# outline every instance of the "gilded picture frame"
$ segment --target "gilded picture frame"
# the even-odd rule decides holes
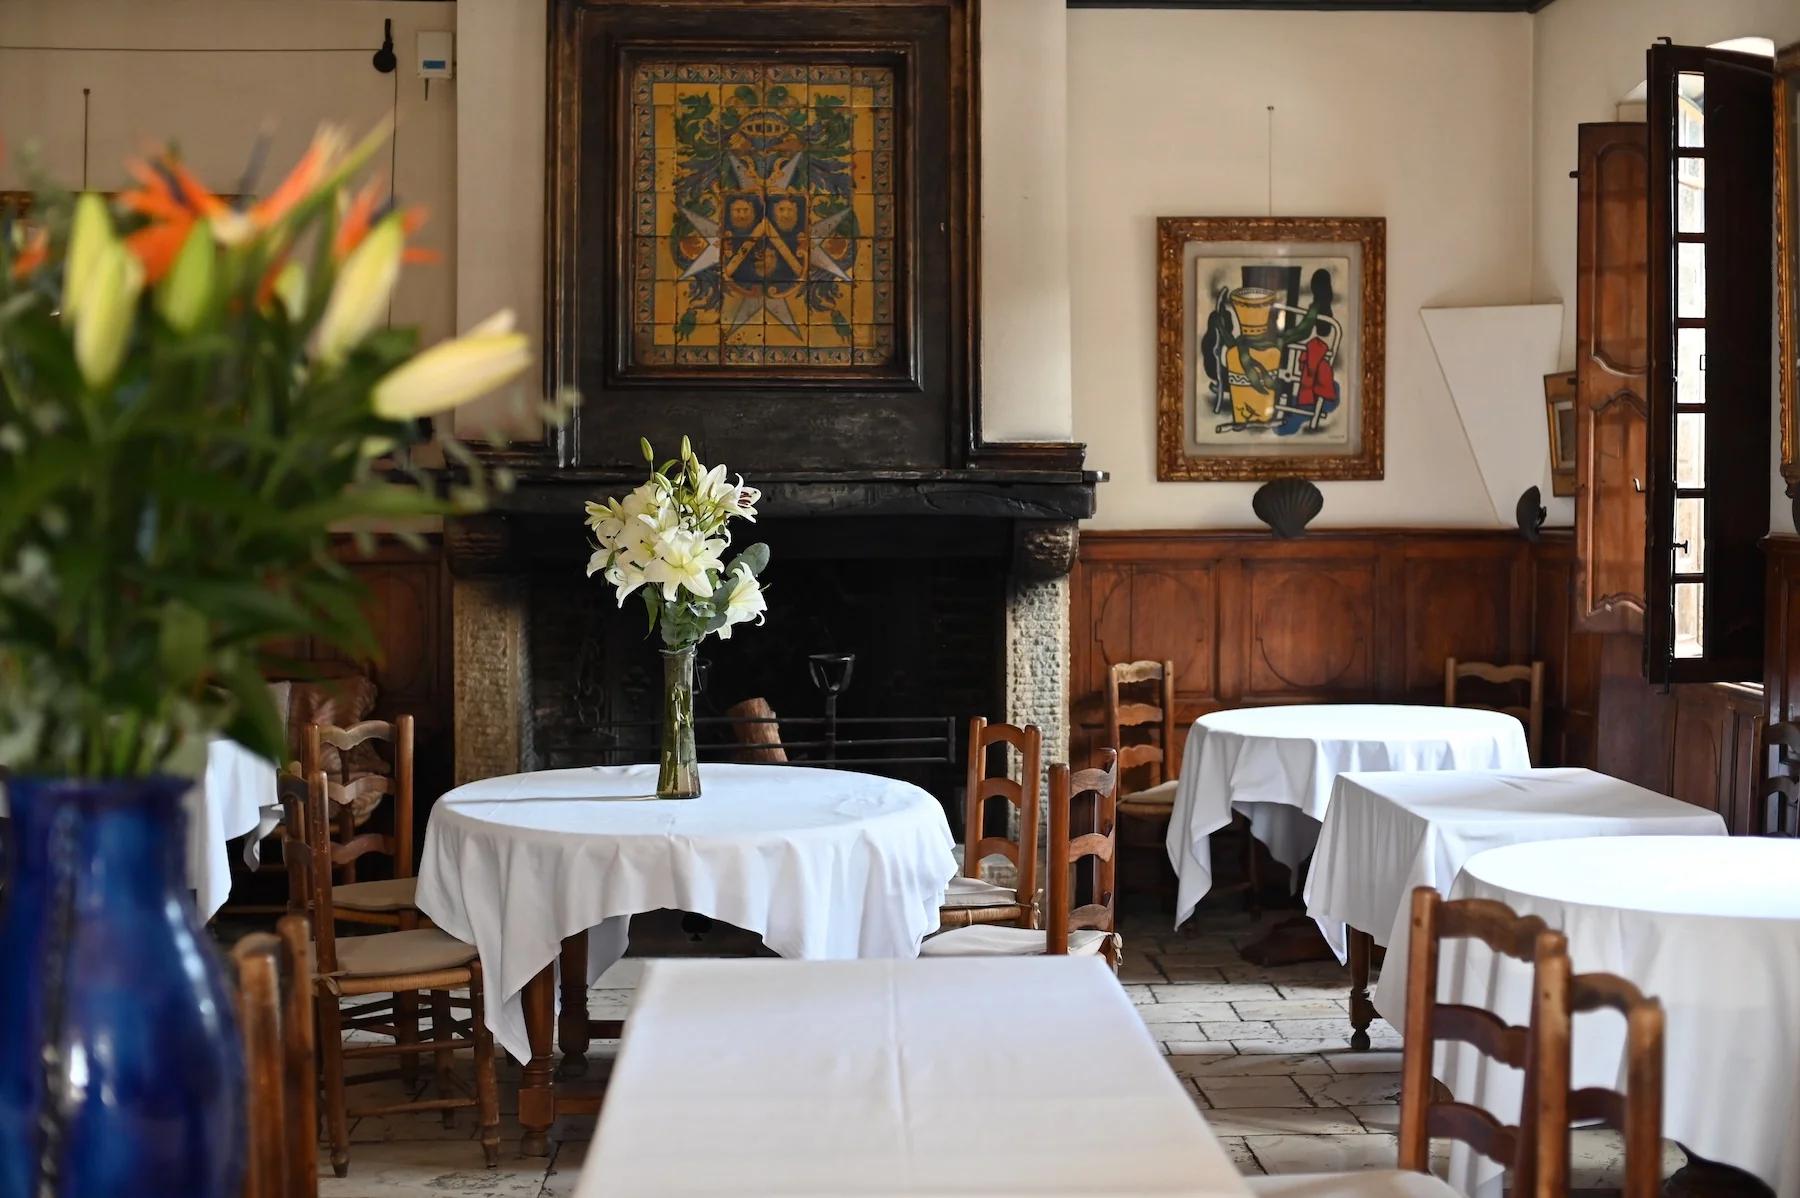
[[[1385,347],[1385,218],[1165,217],[1158,219],[1158,329],[1157,476],[1160,481],[1262,480],[1297,476],[1315,480],[1362,480],[1383,478]]]
[[[1552,495],[1560,497],[1574,496],[1577,485],[1577,430],[1575,421],[1576,373],[1572,371],[1544,375],[1544,385],[1552,481]]]
[[[1800,496],[1800,387],[1800,42],[1781,49],[1775,59],[1774,105],[1776,246],[1777,362],[1781,447],[1781,470],[1789,497]]]

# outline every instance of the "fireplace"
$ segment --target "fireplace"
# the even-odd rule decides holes
[[[743,699],[766,699],[797,764],[836,764],[913,781],[943,801],[955,822],[960,809],[966,719],[975,714],[1040,725],[1047,760],[1066,759],[1069,648],[1067,571],[1074,559],[1075,515],[1092,502],[1093,477],[961,472],[955,480],[768,480],[761,522],[738,535],[770,544],[768,620],[702,646],[702,760],[730,760],[741,754],[725,712]],[[590,478],[578,486],[560,471],[553,479],[522,484],[495,514],[453,522],[447,534],[453,581],[458,781],[527,769],[654,760],[660,662],[637,603],[616,608],[610,589],[583,576],[581,500],[627,487],[629,479]],[[854,655],[854,673],[836,701],[837,762],[826,761],[826,697],[809,664],[813,655]]]

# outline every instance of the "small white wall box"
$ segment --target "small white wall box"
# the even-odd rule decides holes
[[[419,77],[426,79],[449,79],[453,77],[453,33],[446,31],[422,31],[417,34],[417,56]]]

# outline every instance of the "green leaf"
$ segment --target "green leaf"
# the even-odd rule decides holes
[[[193,607],[179,600],[170,600],[162,606],[158,644],[158,655],[161,668],[166,671],[172,684],[183,685],[189,680],[199,676],[205,671],[209,644],[209,627],[205,616]]]
[[[273,763],[280,764],[287,756],[286,729],[273,700],[268,684],[246,660],[234,663],[221,678],[234,701],[235,712],[224,730],[228,736]]]
[[[767,568],[770,558],[769,550],[765,543],[757,542],[745,548],[733,557],[727,568],[728,573],[744,567],[752,576],[759,576]]]

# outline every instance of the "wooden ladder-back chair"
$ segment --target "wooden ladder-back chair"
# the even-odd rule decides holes
[[[413,845],[414,719],[403,714],[391,721],[367,720],[345,728],[324,724],[308,724],[301,770],[309,781],[318,772],[326,772],[331,804],[329,826],[335,839],[331,849],[336,877],[337,919],[402,928],[417,926]],[[363,799],[392,797],[392,831],[358,829],[352,807]],[[364,745],[390,745],[392,776],[368,772],[352,779],[352,752]],[[371,853],[389,859],[392,878],[361,882],[356,881],[357,861]],[[335,750],[338,764],[335,772],[325,765],[327,748]]]
[[[238,1021],[245,1054],[248,1140],[243,1198],[317,1198],[317,1084],[315,1058],[313,993],[310,974],[309,928],[305,919],[289,915],[278,922],[276,934],[254,933],[240,939],[231,952]]]
[[[1167,828],[1173,812],[1183,743],[1177,739],[1176,678],[1172,661],[1141,660],[1113,663],[1108,670],[1105,705],[1107,743],[1118,751],[1120,855],[1147,857],[1146,871],[1161,882],[1145,888],[1161,891],[1173,903],[1176,878],[1167,863]],[[1233,812],[1233,823],[1244,837],[1243,882],[1217,886],[1212,892],[1222,894],[1245,889],[1254,911],[1259,890],[1258,861],[1246,816]],[[1141,787],[1133,781],[1134,770],[1146,774]],[[1123,879],[1128,890],[1134,870],[1126,868]],[[1144,739],[1140,729],[1149,729],[1151,739]],[[1143,693],[1153,685],[1154,693]]]
[[[1460,661],[1452,656],[1445,660],[1444,705],[1450,707],[1478,708],[1498,711],[1515,716],[1525,725],[1530,759],[1534,765],[1541,763],[1540,755],[1544,706],[1543,689],[1544,663],[1536,660],[1528,665],[1502,665],[1480,662]],[[1526,706],[1503,706],[1459,701],[1460,680],[1473,677],[1494,687],[1525,686],[1528,700]]]
[[[1038,727],[991,723],[981,716],[972,717],[969,730],[963,873],[951,881],[940,915],[940,928],[960,928],[978,924],[1010,924],[1026,928],[1037,927],[1037,878],[1041,768],[1041,735]],[[988,835],[986,820],[990,800],[1003,799],[1018,813],[1018,840],[1005,833]],[[1020,780],[987,774],[991,747],[1002,744],[1010,746],[1020,754]],[[982,860],[998,853],[1015,867],[1015,884],[1009,888],[985,881],[980,877]]]
[[[1333,1195],[1349,1198],[1403,1195],[1407,1198],[1454,1198],[1458,1191],[1430,1173],[1430,1142],[1433,1137],[1458,1140],[1513,1171],[1509,1192],[1517,1198],[1566,1198],[1568,1178],[1570,1019],[1566,938],[1535,916],[1520,917],[1503,904],[1481,899],[1447,901],[1434,888],[1421,886],[1412,895],[1401,1087],[1397,1171],[1368,1171],[1352,1174],[1271,1176],[1247,1179],[1254,1194],[1292,1198]],[[1534,965],[1530,1026],[1510,1025],[1483,1008],[1437,1001],[1439,950],[1446,939],[1477,939],[1494,951]],[[1525,1071],[1520,1124],[1506,1125],[1480,1106],[1454,1101],[1432,1078],[1435,1045],[1441,1040],[1469,1044],[1492,1060]]]
[[[306,844],[312,855],[311,904],[314,911],[314,960],[324,1097],[333,1168],[339,1178],[348,1174],[349,1119],[372,1115],[438,1111],[449,1124],[458,1109],[477,1108],[481,1139],[490,1168],[499,1162],[499,1120],[493,1039],[485,1023],[483,975],[476,949],[435,928],[417,928],[338,939],[331,916],[336,862],[328,833],[328,781],[322,771],[314,774],[305,803]],[[387,1055],[413,1061],[426,1052],[435,1055],[437,1098],[350,1108],[347,1086],[407,1076],[404,1069],[346,1076],[347,1061]],[[431,994],[431,1040],[421,1042],[407,1025],[399,1000],[422,992]],[[452,1073],[451,1053],[464,1046],[474,1050],[474,1085],[472,1094]],[[393,1042],[344,1044],[345,1030],[369,1030],[393,1037]],[[467,988],[467,1020],[454,1019],[451,989]],[[343,999],[389,994],[393,999],[344,1008]]]
[[[1071,773],[1067,764],[1053,764],[1049,770],[1046,930],[981,924],[943,932],[924,941],[920,956],[1102,955],[1116,970],[1121,947],[1116,928],[1117,758],[1112,749],[1103,750],[1104,766]],[[1086,897],[1077,895],[1074,874],[1089,861],[1093,865]]]
[[[1664,1013],[1659,1000],[1645,997],[1633,983],[1612,974],[1577,974],[1569,981],[1569,1007],[1571,1015],[1604,1009],[1620,1012],[1626,1023],[1626,1093],[1600,1087],[1585,1087],[1570,1094],[1567,1115],[1571,1121],[1599,1120],[1623,1135],[1625,1172],[1621,1198],[1656,1198],[1662,1191],[1662,1150]],[[1554,1129],[1544,1127],[1543,1134],[1551,1134]]]
[[[1800,836],[1800,723],[1780,722],[1768,725],[1763,734],[1764,765],[1772,771],[1761,783],[1759,793],[1763,806],[1757,831],[1761,835],[1791,837]]]

